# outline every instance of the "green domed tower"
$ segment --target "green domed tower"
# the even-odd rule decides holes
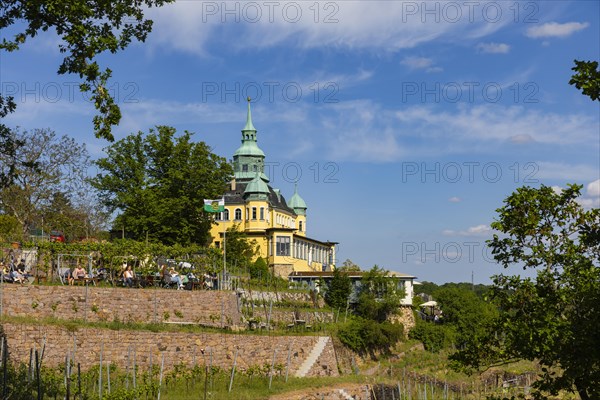
[[[240,182],[252,180],[256,176],[257,172],[260,173],[260,178],[265,182],[269,182],[269,178],[264,173],[264,165],[265,153],[257,146],[257,131],[252,122],[250,102],[251,98],[248,98],[248,107],[246,124],[242,130],[242,144],[236,151],[233,156],[233,166],[235,179]]]

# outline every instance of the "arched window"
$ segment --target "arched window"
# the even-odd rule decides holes
[[[240,208],[236,208],[235,211],[235,220],[241,220],[242,218],[242,210]]]
[[[228,221],[229,219],[229,210],[227,209],[225,209],[223,213],[223,220]]]

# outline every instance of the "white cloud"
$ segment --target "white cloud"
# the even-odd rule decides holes
[[[492,230],[489,225],[483,224],[471,227],[465,230],[445,230],[441,233],[446,236],[465,236],[474,237],[489,236]]]
[[[531,135],[527,134],[517,134],[519,135],[514,135],[508,138],[509,141],[516,144],[523,144],[530,143],[535,141]]]
[[[430,58],[422,57],[408,56],[410,57],[405,57],[400,63],[412,69],[426,69],[432,66],[434,61]]]
[[[589,209],[592,208],[600,208],[600,179],[591,182],[587,185],[585,194],[580,198],[580,203],[584,207]]]
[[[598,171],[597,167],[584,164],[572,164],[561,162],[536,161],[532,165],[535,167],[531,169],[531,178],[542,180],[558,180],[565,181],[569,183],[574,183],[588,181],[598,176]]]
[[[399,63],[406,66],[412,70],[424,70],[429,73],[433,73],[442,72],[444,69],[438,66],[434,66],[434,62],[431,58],[410,56],[405,58]]]
[[[459,197],[453,196],[455,197],[451,197],[447,200],[450,202],[454,203],[458,203],[462,201],[463,200]]]
[[[492,34],[511,22],[508,11],[501,12],[502,18],[494,23],[489,23],[481,12],[475,13],[466,5],[454,2],[450,10],[442,3],[437,3],[436,10],[427,12],[432,9],[421,2],[356,1],[338,2],[204,2],[186,1],[148,10],[149,17],[155,21],[149,42],[173,49],[208,56],[208,47],[220,44],[240,49],[271,47],[282,44],[302,48],[340,47],[344,48],[388,52],[411,48],[443,37],[445,41],[462,41],[466,38],[474,40]],[[478,6],[483,7],[488,3],[500,4],[492,1],[482,1]],[[454,10],[457,5],[460,9]]]
[[[586,192],[587,196],[594,197],[600,197],[600,179],[599,179],[592,182],[587,185]]]
[[[538,26],[531,27],[527,30],[526,35],[531,38],[538,38],[557,37],[561,38],[569,36],[574,33],[584,29],[588,27],[589,23],[572,22],[564,23],[549,22]]]
[[[499,104],[485,104],[471,107],[459,105],[455,110],[447,112],[439,112],[434,106],[422,105],[405,108],[396,112],[396,117],[405,129],[417,136],[425,135],[431,138],[452,137],[454,143],[449,144],[471,146],[478,143],[500,142],[510,140],[530,138],[541,144],[578,144],[588,146],[592,143],[597,143],[597,119],[592,116],[583,114],[579,115],[570,114],[564,115],[533,110],[518,106],[507,107]]]
[[[490,42],[492,43],[478,43],[477,48],[480,52],[484,53],[497,54],[505,54],[509,52],[511,47],[507,44],[501,43],[496,43]]]

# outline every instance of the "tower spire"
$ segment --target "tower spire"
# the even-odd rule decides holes
[[[253,127],[251,112],[251,107],[250,105],[251,99],[249,96],[247,99],[248,104],[247,119],[246,124],[243,129],[242,132],[246,133],[247,132],[251,132],[256,133],[256,130],[254,126]]]

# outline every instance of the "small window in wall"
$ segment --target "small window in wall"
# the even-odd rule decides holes
[[[227,209],[225,209],[223,213],[223,220],[228,221],[229,221],[229,210]]]
[[[240,208],[236,208],[235,211],[235,220],[241,220],[242,218],[242,210]]]
[[[253,169],[255,172],[258,171],[257,165],[253,165]]]
[[[260,220],[264,220],[265,219],[264,216],[264,207],[261,207],[260,210]]]
[[[257,218],[257,209],[256,207],[252,207],[252,220],[256,220]]]
[[[299,231],[302,232],[303,230],[303,222],[301,221],[299,221]]]
[[[220,241],[215,241],[215,246],[216,248],[220,248]]]
[[[289,256],[290,254],[290,237],[282,236],[277,236],[276,241],[276,255],[279,256]]]
[[[243,164],[242,167],[242,171],[244,172],[248,172],[248,166],[247,164]]]
[[[219,220],[221,220],[221,213],[215,213],[214,215],[214,219],[218,221]]]

